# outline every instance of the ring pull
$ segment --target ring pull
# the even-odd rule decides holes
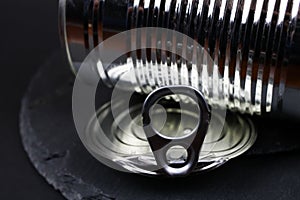
[[[169,176],[185,176],[192,172],[196,166],[198,162],[200,151],[206,135],[210,121],[211,114],[210,109],[206,101],[201,92],[189,86],[170,86],[166,87],[162,87],[156,90],[149,94],[144,103],[143,108],[142,114],[143,118],[143,128],[150,146],[153,153],[158,166],[162,172]],[[199,119],[196,128],[186,135],[179,137],[171,138],[160,133],[151,125],[151,121],[150,112],[151,108],[160,100],[165,97],[170,95],[184,95],[189,97],[194,100],[197,104],[199,108]],[[184,163],[169,163],[167,155],[175,149],[179,150],[186,155]]]

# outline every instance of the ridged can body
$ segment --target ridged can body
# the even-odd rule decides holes
[[[299,0],[163,0],[60,0],[61,33],[64,39],[70,63],[75,71],[76,71],[88,53],[102,41],[120,32],[136,28],[149,27],[159,27],[174,30],[182,33],[195,40],[209,54],[218,70],[219,80],[217,92],[214,92],[215,86],[209,82],[213,81],[213,71],[210,78],[199,77],[199,89],[203,91],[204,85],[208,85],[206,97],[210,100],[215,99],[230,109],[251,114],[255,113],[259,114],[279,109],[282,105],[286,87],[291,88],[300,88],[300,83],[299,79],[300,71],[299,45],[300,41]],[[166,52],[150,51],[145,50],[145,53],[137,51],[126,56],[130,57],[134,55],[139,58],[133,62],[134,69],[138,71],[148,66],[138,66],[138,60],[162,66],[158,69],[163,76],[170,77],[172,62],[171,56]],[[145,74],[144,79],[138,75],[135,80],[140,92],[150,92],[149,88],[164,86],[161,82],[148,80]],[[187,84],[193,86],[191,68],[187,63],[185,69],[189,75]],[[157,44],[168,43],[168,39],[163,39],[148,33],[145,38],[156,37]],[[110,82],[114,82],[113,77],[106,77]],[[198,73],[204,69],[197,67]],[[178,71],[179,80],[183,79]],[[138,38],[130,38],[136,42]],[[127,45],[133,41],[126,41]],[[183,47],[187,51],[188,45]],[[180,80],[177,84],[184,84]]]

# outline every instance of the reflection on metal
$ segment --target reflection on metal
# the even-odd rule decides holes
[[[187,175],[193,171],[198,162],[199,155],[204,141],[211,118],[211,114],[210,109],[201,93],[194,88],[185,86],[170,86],[157,89],[150,94],[145,101],[142,112],[143,120],[143,128],[150,146],[151,148],[158,166],[169,176],[182,176]],[[152,123],[158,119],[153,118],[151,112],[155,106],[159,101],[167,96],[174,95],[183,95],[192,99],[186,105],[190,108],[195,104],[198,109],[193,111],[197,114],[198,112],[198,119],[195,126],[189,127],[187,125],[182,133],[178,133],[178,130],[174,131],[171,137],[167,134],[162,134]],[[182,111],[187,109],[183,103],[179,103],[179,109]],[[181,116],[181,120],[185,120],[184,117]],[[181,162],[177,161],[181,158]],[[165,113],[168,117],[168,112]],[[190,102],[194,100],[194,103]]]
[[[203,101],[215,109],[237,111],[250,114],[259,114],[280,108],[286,85],[286,70],[300,64],[297,52],[292,50],[299,48],[299,10],[300,0],[163,0],[60,0],[60,10],[61,33],[64,39],[70,64],[76,73],[88,54],[92,59],[85,66],[108,86],[124,91],[137,92],[141,94],[149,94],[158,88],[179,86],[193,89],[203,95]],[[164,126],[162,130],[176,144],[167,148],[160,154],[154,146],[160,144],[159,140],[151,141],[146,121],[142,129],[141,104],[130,107],[131,117],[127,117],[128,105],[120,96],[116,102],[102,106],[97,116],[90,122],[84,135],[79,134],[87,147],[95,157],[102,157],[129,171],[147,174],[186,174],[214,168],[241,154],[251,147],[255,140],[256,134],[252,123],[236,114],[227,116],[221,137],[217,128],[218,120],[212,120],[207,131],[196,134],[191,125],[195,121],[199,126],[199,112],[192,109],[184,109],[171,106],[166,109],[168,125]],[[175,130],[198,137],[194,157],[190,158],[192,146],[185,146],[173,135]],[[112,62],[106,62],[100,58],[128,48]],[[167,100],[192,104],[190,100],[177,94]],[[118,42],[111,40],[107,44],[106,41],[119,33],[125,34],[125,38]],[[158,110],[153,113],[155,124],[163,120],[163,114]],[[212,112],[211,116],[215,119],[225,120],[219,112]],[[168,170],[169,164],[184,166],[176,171]],[[178,115],[185,116],[183,121],[178,122]],[[99,42],[103,46],[105,51],[99,51]],[[157,27],[147,31],[142,27]],[[200,115],[207,112],[200,109]],[[162,154],[165,159],[159,159]],[[144,121],[148,116],[144,114]]]
[[[109,103],[100,108],[97,116],[91,120],[82,139],[88,145],[90,150],[96,158],[102,157],[113,161],[115,168],[123,168],[130,172],[152,175],[164,175],[157,164],[152,151],[150,147],[145,133],[142,127],[142,116],[141,118],[142,103],[131,107],[130,114],[133,120],[127,117],[127,111],[120,110],[116,120],[114,118],[111,109],[117,110],[123,107],[124,102],[120,101],[120,105],[114,105],[119,108],[112,108]],[[253,124],[248,119],[232,113],[227,114],[225,123],[221,134],[214,128],[223,122],[223,116],[214,111],[212,118],[215,118],[209,126],[208,130],[199,155],[198,163],[193,171],[193,173],[212,169],[221,165],[230,159],[234,158],[242,154],[252,146],[256,139],[256,133]],[[168,117],[167,122],[162,131],[165,135],[171,137],[178,132],[182,133],[189,131],[198,123],[199,115],[197,111],[193,110],[184,110],[171,107],[167,109]],[[164,120],[160,108],[152,114],[153,124],[159,123]],[[185,154],[181,148],[176,148],[178,154]],[[116,121],[121,122],[121,126],[116,124]],[[184,119],[184,121],[179,120]]]
[[[297,55],[297,38],[299,38],[299,0],[264,0],[260,1],[254,0],[152,0],[145,1],[135,0],[86,0],[61,0],[61,24],[70,62],[76,71],[87,54],[102,41],[113,35],[126,30],[143,27],[160,27],[178,31],[192,38],[204,48],[199,51],[207,51],[214,61],[214,66],[221,76],[219,81],[213,74],[219,74],[211,72],[207,74],[201,72],[206,71],[198,57],[193,58],[193,52],[199,50],[181,40],[174,41],[171,35],[164,37],[155,33],[146,33],[131,37],[122,44],[117,45],[140,45],[144,42],[154,42],[159,46],[166,46],[170,48],[181,48],[182,52],[189,55],[196,65],[193,65],[166,51],[157,51],[153,49],[147,49],[134,51],[126,55],[108,69],[104,69],[112,82],[119,79],[126,66],[135,68],[137,91],[149,93],[153,89],[160,86],[181,84],[200,88],[203,94],[207,93],[210,100],[225,99],[221,103],[230,109],[253,114],[254,113],[268,112],[280,105],[280,99],[284,93],[286,78],[286,69],[300,63]]]

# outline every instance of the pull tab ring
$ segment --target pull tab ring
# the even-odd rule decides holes
[[[211,115],[210,109],[206,101],[201,92],[194,88],[189,86],[169,86],[165,87],[162,87],[156,90],[149,94],[144,103],[142,112],[143,120],[143,128],[152,151],[156,160],[157,164],[161,169],[162,172],[169,176],[185,176],[192,172],[198,162],[199,154],[207,132],[210,121]],[[199,120],[197,125],[195,129],[189,134],[181,137],[173,138],[168,137],[161,134],[156,130],[155,130],[151,124],[150,110],[158,101],[167,96],[174,95],[184,95],[189,97],[194,100],[197,104],[199,108]],[[176,146],[179,146],[185,149],[187,154],[187,157],[185,162],[179,166],[175,167],[168,163],[167,157],[167,153],[171,148]]]

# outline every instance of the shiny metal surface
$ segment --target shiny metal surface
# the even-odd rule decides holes
[[[60,0],[60,7],[62,34],[65,41],[67,51],[72,68],[76,71],[87,54],[102,41],[113,35],[125,30],[142,27],[161,27],[178,31],[191,37],[205,48],[217,65],[223,81],[222,92],[224,101],[229,109],[250,113],[256,113],[269,112],[280,107],[286,84],[291,85],[299,82],[295,76],[286,81],[287,69],[293,72],[298,71],[299,61],[299,21],[299,0],[265,0],[261,1],[255,0],[128,0]],[[157,52],[149,50],[145,52],[145,61],[154,57],[157,62],[172,60],[172,56],[165,52]],[[139,42],[141,38],[132,38],[126,42],[117,45],[129,45],[134,41]],[[126,56],[130,57],[134,55],[138,57],[144,52],[138,51]],[[106,78],[116,81],[118,76]],[[168,43],[168,38],[164,41],[157,38],[157,41]],[[149,91],[140,86],[143,93]],[[152,33],[144,37],[151,38]],[[114,72],[123,70],[115,68]],[[123,65],[128,65],[125,60]]]
[[[117,119],[113,119],[112,110],[124,107],[122,99],[119,105],[112,105],[108,103],[102,106],[99,110],[97,116],[92,119],[87,127],[85,134],[83,138],[89,150],[95,158],[105,158],[112,161],[109,166],[117,169],[122,168],[126,171],[150,175],[165,175],[157,164],[152,151],[150,147],[145,133],[142,127],[142,121],[141,112],[142,104],[138,104],[132,107],[130,114],[134,120],[128,119],[126,110],[120,110]],[[228,161],[244,153],[254,144],[257,135],[254,127],[251,121],[244,117],[230,113],[227,114],[226,119],[222,133],[220,134],[216,127],[224,120],[222,115],[215,112],[211,114],[213,119],[209,127],[199,155],[198,163],[192,172],[193,173],[210,170],[222,165]],[[177,131],[183,132],[188,129],[192,128],[198,123],[199,115],[196,111],[192,111],[173,108],[168,108],[168,122],[164,128],[164,132],[169,134],[170,138]],[[154,124],[160,124],[163,119],[162,112],[158,109],[153,115]],[[114,121],[122,121],[122,128],[120,128]],[[177,154],[183,153],[181,149],[176,147]],[[182,122],[180,115],[184,116]],[[178,162],[182,161],[181,157]]]
[[[211,119],[211,111],[203,95],[199,91],[194,88],[185,86],[165,86],[167,87],[162,87],[150,93],[144,103],[142,111],[143,121],[143,129],[153,153],[158,166],[161,167],[162,171],[169,176],[185,176],[192,172],[197,165],[199,156]],[[198,116],[197,125],[186,131],[182,133],[178,133],[178,131],[169,132],[168,135],[163,134],[153,126],[151,111],[153,112],[153,107],[162,99],[169,95],[175,95],[184,95],[192,99],[198,108],[196,112]],[[180,106],[180,110],[187,110],[185,109]],[[187,135],[183,133],[188,131]],[[181,162],[177,161],[181,158]]]
[[[94,70],[106,85],[127,91],[129,89],[148,94],[157,88],[174,85],[191,86],[201,92],[210,106],[214,108],[225,108],[242,113],[255,114],[261,114],[282,109],[284,95],[286,88],[300,87],[300,57],[298,56],[300,48],[300,0],[138,0],[60,0],[60,21],[61,33],[65,46],[70,64],[75,74],[86,57],[90,53],[102,42],[121,32],[146,27],[153,27],[164,28],[164,32],[154,31],[139,31],[126,35],[126,40],[105,46],[108,53],[117,49],[134,49],[119,58],[112,64],[107,66],[100,60],[95,63]],[[115,120],[110,113],[113,108],[123,103],[121,98],[117,105],[106,105],[100,108],[98,116],[92,120],[83,137],[88,148],[96,158],[104,157],[128,171],[155,175],[160,173],[156,168],[160,166],[152,152],[144,132],[136,123],[142,124],[141,119],[140,107],[136,106],[130,108],[134,117],[132,121],[128,120],[122,111],[115,116]],[[256,135],[254,128],[251,122],[238,116],[229,114],[226,119],[224,128],[220,137],[215,129],[214,121],[210,126],[201,149],[197,165],[193,172],[202,171],[216,167],[233,158],[243,153],[253,145]],[[175,129],[184,131],[194,122],[198,120],[198,114],[188,111],[174,108],[167,111],[173,121],[169,121],[170,126],[163,129],[170,137]],[[181,126],[176,126],[178,113],[183,113],[188,120]],[[177,31],[191,38],[192,42],[182,36],[177,36],[169,30]],[[143,44],[155,44],[158,48],[139,48]],[[175,158],[179,152],[180,159],[187,153],[177,148]],[[155,118],[158,123],[162,118],[161,113],[156,113]],[[116,125],[114,120],[122,122],[123,130]],[[284,109],[289,110],[294,110],[293,106]],[[97,119],[102,127],[97,127]],[[161,50],[162,45],[165,49]]]

